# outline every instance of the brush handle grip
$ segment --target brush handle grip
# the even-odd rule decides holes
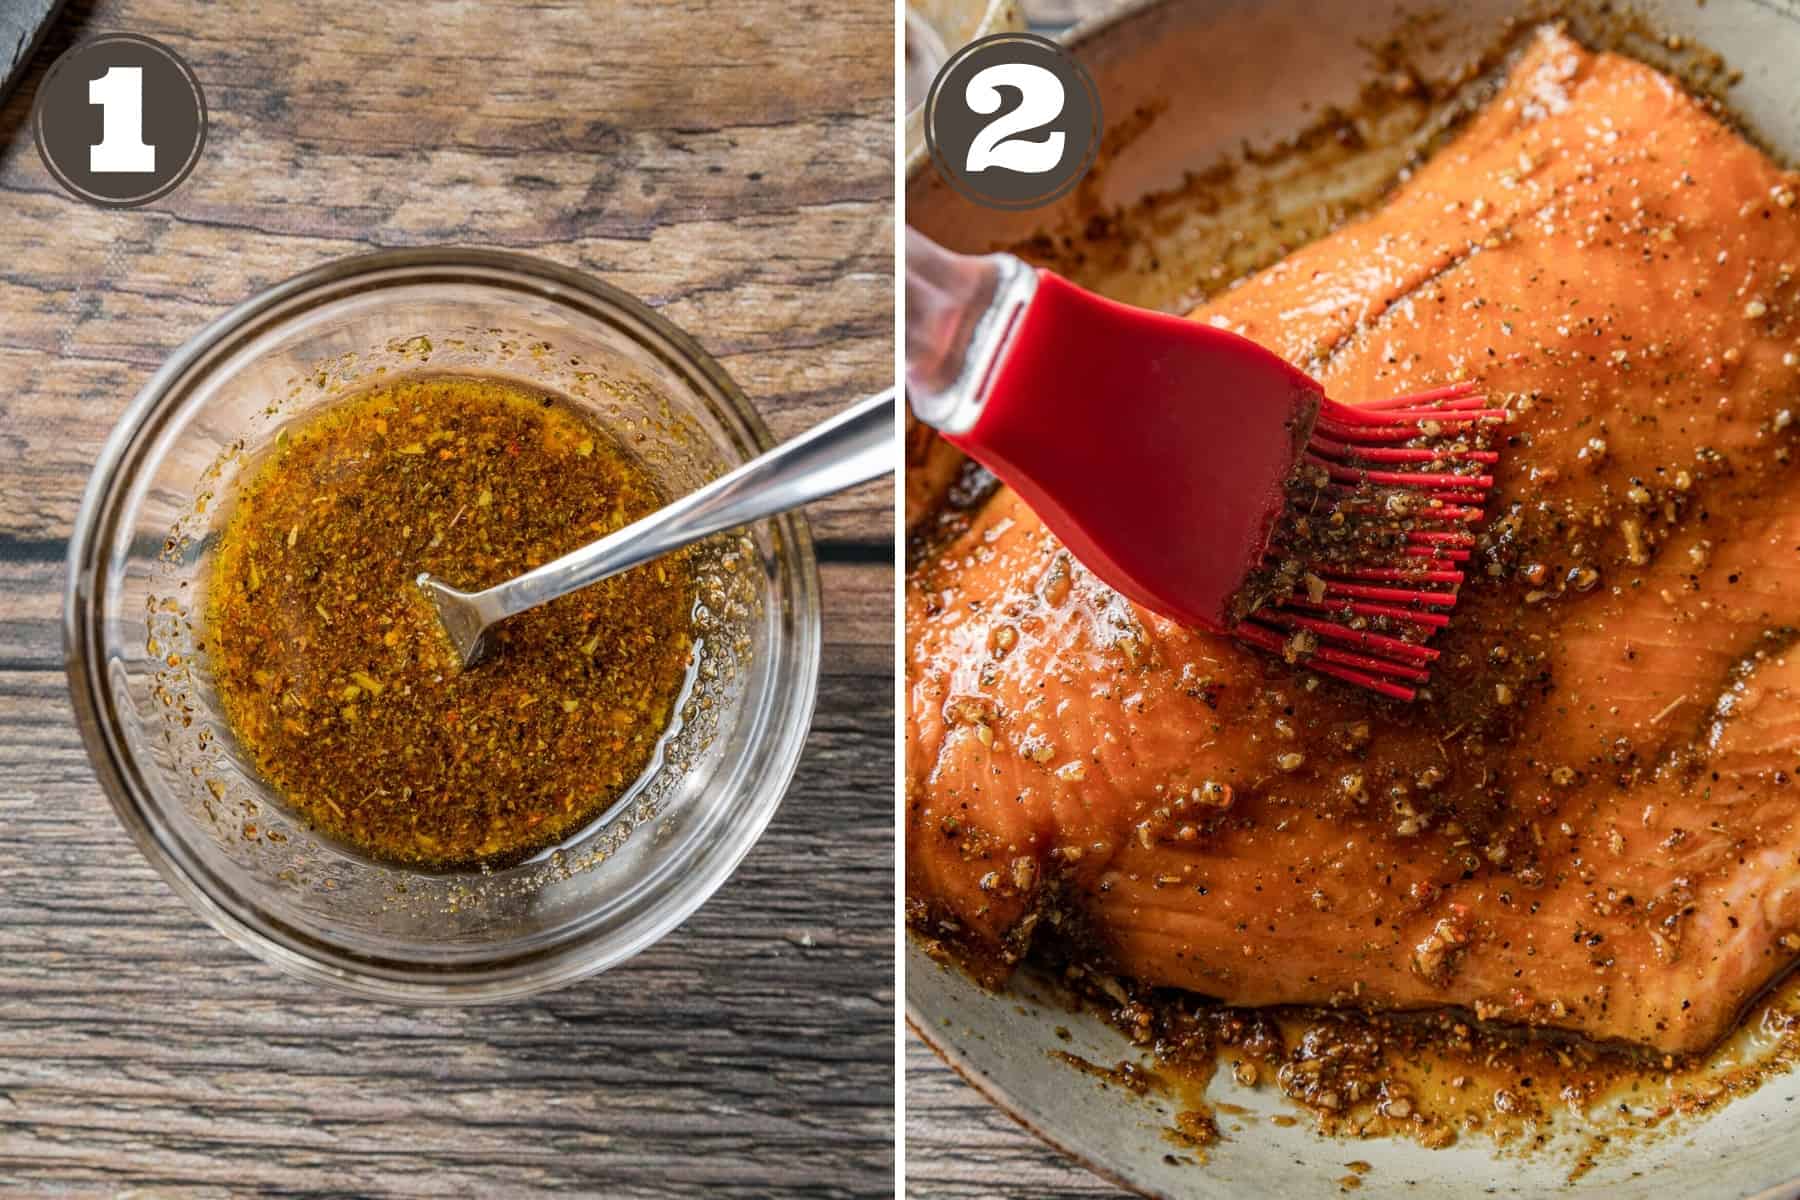
[[[947,434],[967,434],[980,418],[988,382],[1036,289],[1037,273],[1021,260],[1009,254],[963,255],[946,250],[911,228],[906,229],[906,386],[908,403],[921,421]]]

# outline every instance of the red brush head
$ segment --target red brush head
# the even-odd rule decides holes
[[[1482,519],[1497,452],[1489,448],[1489,431],[1505,414],[1487,407],[1475,384],[1466,383],[1362,406],[1323,404],[1301,464],[1290,479],[1288,502],[1276,525],[1263,564],[1239,598],[1233,635],[1319,671],[1398,699],[1411,700],[1438,655],[1425,644],[1448,622],[1464,579],[1461,568],[1476,540],[1471,530]]]
[[[1230,628],[1229,604],[1262,557],[1285,500],[1282,485],[1299,460],[1323,397],[1318,384],[1262,347],[1226,331],[1108,301],[1048,273],[1040,273],[1038,287],[987,390],[982,416],[968,434],[950,439],[1018,492],[1081,561],[1130,600],[1184,623],[1222,630]]]

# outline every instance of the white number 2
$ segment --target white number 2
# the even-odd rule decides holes
[[[1059,130],[1036,140],[1013,136],[1051,122],[1062,112],[1065,92],[1061,81],[1050,70],[1028,63],[1000,63],[981,70],[969,80],[964,96],[969,109],[982,115],[997,112],[1002,102],[1001,85],[1017,89],[1022,97],[1018,106],[984,127],[970,145],[965,168],[971,174],[998,166],[1029,175],[1054,171],[1064,154],[1065,134]]]
[[[90,148],[90,171],[97,173],[151,173],[155,171],[155,148],[143,142],[143,68],[113,66],[102,76],[89,82],[89,102],[102,107],[102,141]]]

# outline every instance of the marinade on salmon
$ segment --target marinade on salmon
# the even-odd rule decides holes
[[[1785,172],[1654,69],[1544,31],[1522,55],[1496,96],[1377,212],[1292,255],[1193,313],[1270,346],[1352,404],[1476,377],[1511,410],[1494,495],[1430,689],[1412,704],[1391,703],[1137,609],[1089,576],[1012,493],[1001,488],[913,562],[907,578],[907,891],[911,923],[1007,967],[1037,939],[1080,936],[1083,953],[1142,983],[1187,989],[1238,1005],[1352,1005],[1380,1009],[1465,1008],[1488,1020],[1554,1027],[1672,1052],[1704,1050],[1800,955],[1800,395],[1800,176]]]

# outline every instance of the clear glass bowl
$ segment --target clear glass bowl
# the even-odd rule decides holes
[[[76,715],[96,771],[128,832],[177,891],[221,931],[262,957],[303,977],[374,997],[425,1002],[486,1002],[543,990],[614,965],[666,935],[723,883],[767,825],[796,767],[814,707],[820,651],[818,575],[804,520],[792,515],[708,544],[695,619],[700,646],[688,691],[657,760],[629,795],[579,834],[529,862],[498,871],[424,872],[375,863],[311,832],[246,765],[222,717],[208,676],[199,590],[237,478],[285,425],[347,393],[402,372],[468,371],[515,378],[565,395],[635,451],[676,497],[768,448],[769,433],[721,368],[690,339],[636,300],[582,274],[515,254],[439,249],[384,252],[337,261],[287,281],[234,308],[177,351],[130,406],[99,457],[72,534],[64,623],[66,664]]]

